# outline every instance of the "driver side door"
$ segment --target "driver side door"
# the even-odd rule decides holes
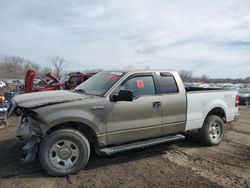
[[[134,95],[133,102],[123,101],[119,101],[115,102],[109,101],[107,105],[107,144],[118,144],[148,138],[161,136],[162,132],[162,123],[160,101],[160,96],[157,96],[157,94],[154,75],[150,73],[151,74],[144,74],[132,75],[127,79],[120,85],[120,89],[132,90]]]

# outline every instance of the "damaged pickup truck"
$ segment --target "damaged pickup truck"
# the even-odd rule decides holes
[[[25,161],[32,161],[38,153],[39,159],[42,166],[47,173],[54,176],[63,176],[75,173],[85,167],[89,159],[91,149],[95,150],[99,155],[110,155],[116,153],[163,143],[180,140],[185,138],[181,133],[192,130],[196,130],[201,142],[208,146],[218,145],[222,140],[224,133],[224,123],[236,120],[239,117],[238,108],[239,99],[236,91],[213,90],[201,91],[189,89],[186,91],[181,79],[177,72],[167,71],[152,71],[148,70],[138,71],[105,71],[95,75],[80,85],[72,91],[51,91],[25,94],[14,97],[12,101],[11,106],[8,110],[8,117],[14,114],[20,117],[20,122],[17,128],[17,137],[27,142],[23,149],[27,152]]]

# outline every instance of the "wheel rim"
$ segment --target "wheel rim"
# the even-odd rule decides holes
[[[49,159],[53,166],[57,168],[65,170],[68,169],[72,168],[73,166],[77,161],[79,157],[79,149],[75,143],[71,141],[67,140],[61,140],[52,145],[52,146],[49,151]]]
[[[222,132],[220,124],[216,122],[212,123],[209,127],[209,135],[212,140],[216,142],[219,141],[220,137]]]

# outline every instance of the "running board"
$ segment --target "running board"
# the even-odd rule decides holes
[[[184,136],[180,134],[176,134],[178,135],[174,135],[162,137],[150,139],[127,144],[116,146],[102,148],[99,150],[100,154],[107,155],[111,155],[113,154],[136,149],[147,147],[159,144],[185,139],[185,136]]]

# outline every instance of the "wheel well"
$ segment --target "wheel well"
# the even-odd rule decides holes
[[[206,118],[207,117],[212,115],[216,115],[219,116],[225,123],[226,121],[226,117],[225,112],[222,108],[218,107],[213,109],[207,114]]]
[[[59,124],[53,127],[47,131],[47,134],[49,134],[57,130],[65,128],[73,129],[77,130],[83,134],[88,140],[91,146],[92,145],[98,144],[98,139],[96,134],[93,129],[88,126],[88,125],[78,122],[67,122],[65,123]]]

